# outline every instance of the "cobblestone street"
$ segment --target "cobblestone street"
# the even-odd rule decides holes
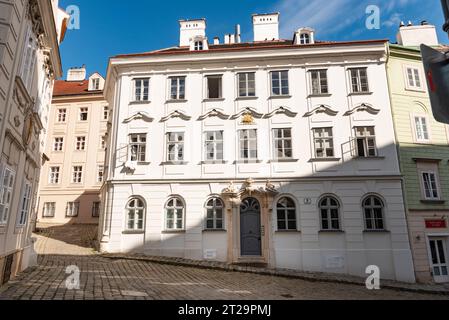
[[[316,282],[272,276],[215,270],[164,264],[146,261],[111,258],[98,255],[90,246],[95,235],[95,228],[88,226],[66,226],[64,227],[48,227],[41,229],[37,236],[36,248],[40,255],[38,266],[30,269],[0,289],[0,300],[20,299],[25,300],[102,300],[121,299],[140,300],[148,299],[153,300],[233,300],[330,299],[401,299],[405,300],[416,299],[449,299],[449,296],[422,294],[385,289],[378,291],[369,291],[364,286],[327,282]],[[69,276],[66,272],[66,268],[73,265],[80,269],[80,290],[69,290],[66,286],[66,280]]]

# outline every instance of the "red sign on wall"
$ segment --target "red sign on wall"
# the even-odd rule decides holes
[[[432,229],[447,228],[447,224],[446,220],[426,220],[426,228]]]

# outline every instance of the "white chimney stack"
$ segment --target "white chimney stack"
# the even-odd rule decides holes
[[[254,14],[253,19],[254,41],[266,41],[279,40],[279,21],[280,13],[272,13],[270,14]]]
[[[421,23],[421,25],[413,25],[410,21],[407,26],[400,26],[397,36],[397,40],[399,45],[408,46],[419,46],[423,44],[430,46],[435,46],[439,44],[436,27],[425,22]]]
[[[218,37],[214,37],[214,45],[219,45],[220,43],[220,38]]]
[[[192,20],[179,20],[180,26],[180,46],[190,46],[190,40],[194,38],[199,36],[204,37],[206,36],[206,19],[196,19]]]
[[[86,78],[86,69],[84,65],[80,68],[70,68],[67,72],[67,81],[84,81]]]

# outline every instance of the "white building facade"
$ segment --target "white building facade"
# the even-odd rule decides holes
[[[256,42],[239,43],[240,35],[226,36],[226,44],[207,43],[204,20],[181,21],[181,46],[147,53],[111,58],[104,92],[113,112],[106,164],[106,180],[102,193],[104,206],[100,222],[100,247],[104,252],[133,252],[198,260],[207,259],[233,263],[255,263],[271,267],[347,274],[364,276],[367,266],[377,265],[383,278],[412,282],[415,280],[403,203],[400,171],[395,144],[386,73],[387,45],[386,41],[369,41],[332,43],[316,41],[313,29],[299,28],[292,40],[278,40],[277,35],[279,14],[253,16]],[[189,33],[189,44],[185,43],[185,32]]]

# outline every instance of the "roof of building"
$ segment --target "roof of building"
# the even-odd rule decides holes
[[[74,81],[56,80],[54,86],[53,97],[69,96],[84,95],[101,94],[103,90],[89,91],[88,88],[89,84],[89,80],[78,81]]]
[[[245,43],[223,44],[216,45],[210,44],[209,46],[209,50],[199,51],[190,51],[190,47],[175,47],[141,53],[125,54],[118,55],[112,58],[121,58],[140,57],[164,55],[197,54],[201,54],[236,51],[244,51],[268,49],[304,48],[345,45],[359,45],[368,44],[385,43],[389,40],[383,39],[381,40],[348,41],[346,42],[317,41],[313,44],[301,45],[296,44],[291,40],[276,40],[272,41],[250,42]]]

